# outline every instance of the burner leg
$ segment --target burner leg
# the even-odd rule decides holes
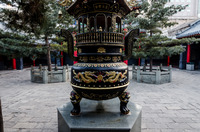
[[[74,115],[79,115],[81,110],[80,107],[80,102],[82,98],[79,94],[74,91],[72,91],[70,95],[70,97],[71,103],[72,103],[74,108],[71,110],[71,114]]]
[[[129,114],[130,111],[127,107],[128,101],[129,103],[130,93],[126,92],[124,92],[119,96],[120,102],[120,110],[122,114]]]

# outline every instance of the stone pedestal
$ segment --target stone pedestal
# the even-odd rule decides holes
[[[188,70],[193,71],[194,69],[194,64],[186,64],[186,70]]]
[[[71,117],[70,112],[72,108],[72,104],[68,103],[57,109],[58,113],[58,131],[61,132],[141,132],[141,106],[138,105],[131,102],[128,103],[128,108],[130,109],[131,113],[128,115],[121,115],[120,112],[120,102],[118,98],[102,101],[96,101],[83,99],[81,102],[81,114],[78,116],[72,116]]]

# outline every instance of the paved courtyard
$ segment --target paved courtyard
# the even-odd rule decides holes
[[[159,85],[138,83],[131,79],[128,90],[131,94],[131,101],[136,103],[142,106],[142,132],[200,132],[200,71],[190,71],[175,69],[173,69],[172,82],[170,83]],[[44,84],[30,83],[30,72],[28,68],[23,70],[5,71],[0,71],[0,94],[2,101],[2,105],[4,121],[4,126],[5,132],[57,132],[57,108],[70,101],[69,96],[71,89],[69,81],[64,83]]]

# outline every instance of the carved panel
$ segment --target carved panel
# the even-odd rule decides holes
[[[79,61],[84,62],[121,62],[122,61],[122,57],[120,56],[80,56],[79,59]]]
[[[102,67],[100,68],[104,67],[108,67],[106,68],[113,67],[123,67],[128,66],[124,63],[95,63],[97,64],[93,63],[77,63],[75,64],[74,65],[74,66],[83,67],[92,67],[90,68],[95,67]]]
[[[77,82],[83,82],[87,84],[91,83],[104,82],[104,83],[109,82],[109,83],[122,82],[127,79],[127,70],[123,71],[125,72],[111,71],[88,71],[80,72],[76,73],[74,69],[73,71],[73,79]]]

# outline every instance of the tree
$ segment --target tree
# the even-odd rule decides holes
[[[159,35],[154,35],[150,37],[149,37],[145,35],[146,37],[143,36],[141,37],[135,42],[135,46],[133,48],[133,56],[143,58],[150,58],[150,71],[152,71],[153,59],[154,58],[161,58],[167,56],[177,55],[185,51],[185,47],[184,47],[180,44],[188,44],[193,43],[198,41],[200,41],[194,38],[175,39],[171,39],[165,36],[158,34]]]
[[[19,34],[20,33],[24,35],[25,36],[29,36],[33,37],[30,39],[39,39],[40,41],[45,43],[47,50],[47,56],[48,70],[52,71],[51,70],[51,62],[50,53],[51,49],[50,44],[52,42],[52,38],[55,38],[55,34],[62,28],[66,28],[71,24],[73,19],[69,15],[65,10],[64,12],[65,9],[60,6],[59,5],[57,1],[58,0],[11,0],[13,1],[7,0],[0,0],[1,4],[2,3],[10,6],[14,8],[11,10],[6,8],[1,10],[0,17],[0,22],[2,22],[10,31],[14,31]],[[57,13],[62,10],[62,17]]]
[[[36,46],[36,42],[32,40],[28,37],[13,33],[7,32],[2,31],[4,30],[0,30],[0,54],[8,57],[9,58],[27,57],[37,57],[43,54],[46,54],[47,50],[46,51],[46,47],[42,46],[42,44],[37,43],[37,45]]]
[[[131,12],[127,17],[126,23],[130,24],[129,25],[128,28],[137,28],[144,29],[146,33],[147,34],[141,34],[139,39],[135,42],[135,46],[133,49],[133,56],[138,57],[150,58],[150,71],[152,71],[153,59],[153,58],[158,57],[169,56],[177,54],[179,54],[184,51],[184,47],[180,46],[183,43],[187,42],[194,41],[194,39],[190,39],[176,40],[170,39],[165,36],[162,36],[162,29],[165,28],[172,26],[176,24],[175,22],[171,22],[169,21],[169,17],[186,8],[187,6],[188,5],[182,6],[183,5],[174,6],[176,5],[166,6],[168,0],[150,0],[150,2],[146,1],[147,0],[142,0],[140,7],[138,10],[139,11],[139,15],[135,12]]]

